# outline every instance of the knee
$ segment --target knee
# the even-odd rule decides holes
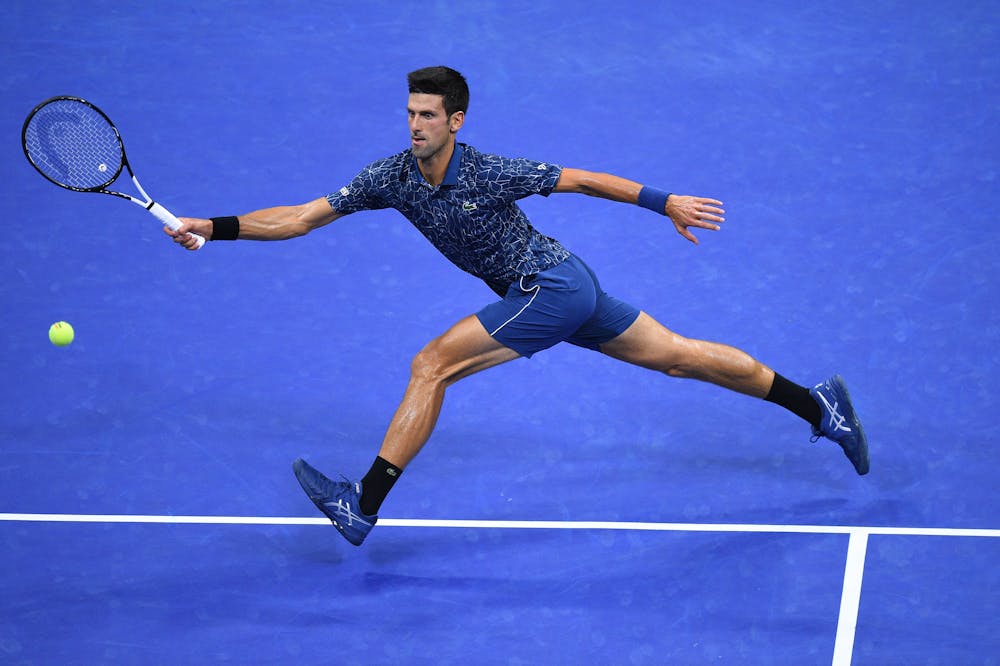
[[[437,349],[436,341],[432,341],[412,358],[410,371],[411,375],[411,381],[416,381],[424,383],[444,383],[446,373],[440,352]]]
[[[698,376],[697,362],[692,359],[687,359],[679,357],[673,357],[664,363],[662,370],[663,373],[670,377],[677,378],[693,378]]]
[[[696,379],[710,381],[722,375],[740,381],[748,381],[757,374],[762,366],[750,356],[734,348],[725,345],[697,340],[684,340],[683,344],[679,344],[665,362],[662,371],[670,377]]]
[[[663,337],[655,347],[656,351],[655,360],[651,365],[657,370],[670,377],[681,378],[689,377],[697,365],[697,361],[690,340],[670,331],[664,331]]]
[[[668,376],[675,378],[695,378],[700,375],[699,371],[702,361],[692,341],[676,334],[671,334],[671,344],[666,347],[667,352],[661,357],[659,369]]]
[[[677,378],[689,378],[692,376],[689,369],[682,365],[674,363],[670,365],[663,370],[663,373],[670,377]]]

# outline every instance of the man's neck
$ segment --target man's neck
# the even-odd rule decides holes
[[[417,158],[418,168],[427,183],[435,187],[439,186],[444,180],[447,170],[448,165],[454,152],[455,142],[453,139],[437,153],[430,158],[425,160]]]

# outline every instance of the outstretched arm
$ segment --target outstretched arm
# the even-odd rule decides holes
[[[253,240],[284,240],[304,235],[315,229],[330,223],[343,215],[332,210],[326,198],[320,198],[304,204],[293,206],[282,206],[264,209],[238,216],[238,238]],[[175,232],[166,227],[164,231],[173,238],[175,242],[190,250],[196,249],[192,232],[212,241],[215,224],[209,219],[179,217],[183,225]]]
[[[564,168],[554,189],[555,192],[574,192],[621,202],[635,204],[639,203],[639,194],[643,187],[640,183],[609,174],[592,172],[578,169]],[[722,202],[714,199],[671,194],[667,199],[663,211],[658,211],[670,218],[678,233],[690,241],[697,244],[698,240],[688,228],[694,227],[712,230],[720,230],[719,223],[724,222]]]

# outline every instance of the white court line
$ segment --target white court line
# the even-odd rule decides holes
[[[711,532],[760,533],[835,534],[863,533],[881,535],[967,537],[1000,538],[1000,529],[813,525],[677,523],[612,521],[533,521],[511,520],[403,519],[381,518],[378,526],[403,527],[489,529],[554,529]],[[329,525],[329,521],[323,517],[139,515],[85,514],[0,513],[0,521],[103,523],[163,523],[188,524],[279,525]]]
[[[868,532],[858,530],[850,535],[839,616],[832,665],[837,666],[850,666],[852,659],[861,592],[863,574],[868,538]]]

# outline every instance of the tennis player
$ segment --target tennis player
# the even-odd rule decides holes
[[[422,349],[412,361],[409,384],[369,472],[358,481],[332,481],[300,459],[293,463],[293,472],[310,498],[351,544],[360,545],[376,523],[378,510],[399,476],[432,434],[447,388],[464,377],[520,357],[527,357],[565,341],[673,377],[697,379],[781,405],[810,424],[814,441],[823,436],[839,444],[860,475],[869,472],[867,440],[842,379],[838,375],[809,389],[790,381],[738,349],[721,344],[682,337],[632,305],[604,292],[593,270],[559,242],[536,231],[516,202],[532,194],[578,193],[641,206],[667,217],[681,236],[697,244],[693,230],[718,230],[724,219],[723,203],[715,199],[673,194],[612,175],[562,167],[555,164],[486,154],[456,140],[468,107],[469,90],[462,74],[440,65],[408,74],[409,149],[365,166],[351,182],[326,196],[300,205],[269,208],[242,215],[208,219],[182,218],[180,230],[164,230],[186,249],[195,249],[194,233],[211,240],[282,240],[305,235],[346,215],[363,210],[396,208],[454,264],[484,281],[500,298],[462,319]]]

